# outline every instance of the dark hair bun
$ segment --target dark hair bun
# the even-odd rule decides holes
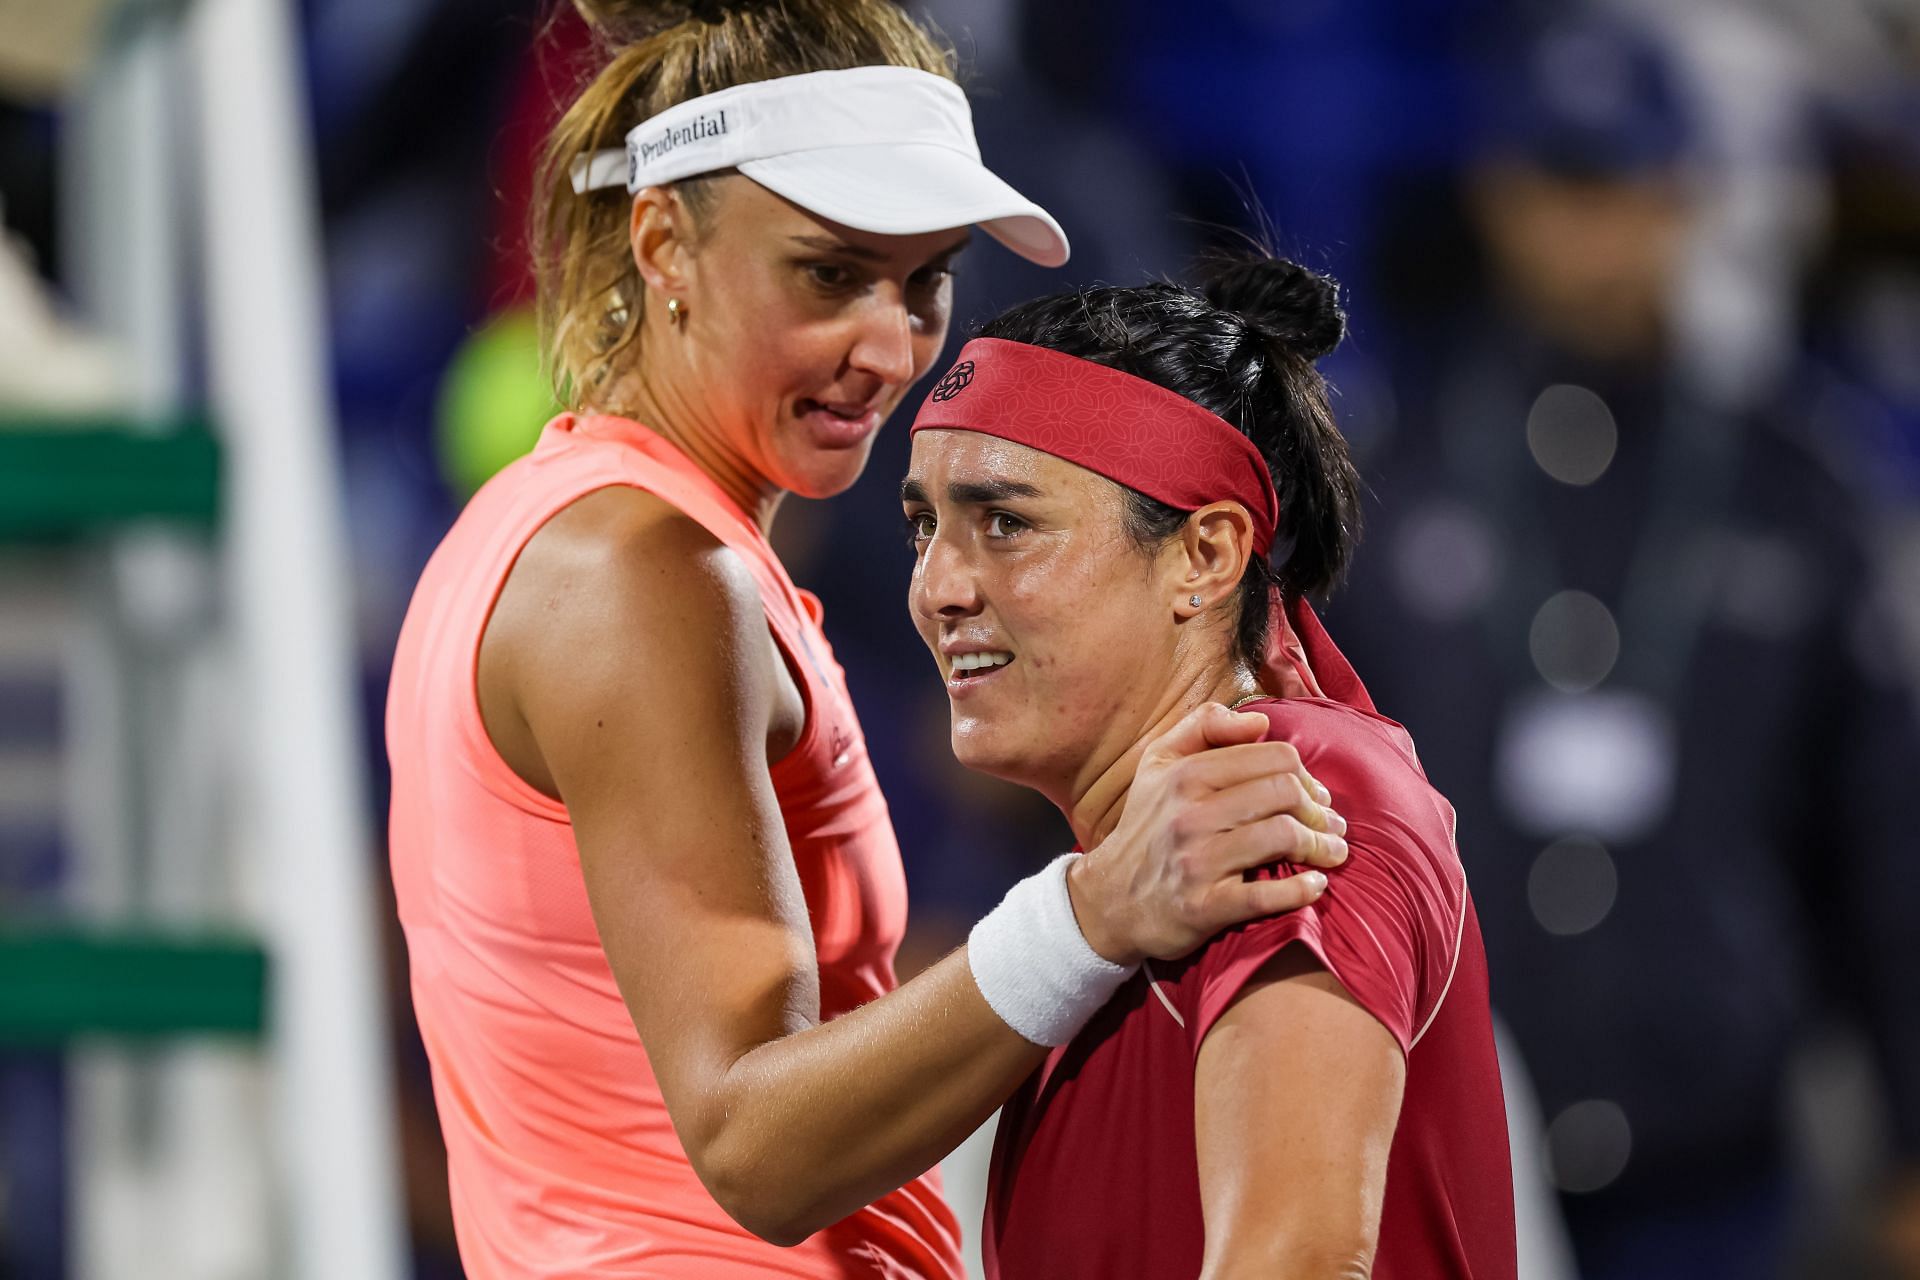
[[[1215,306],[1240,316],[1250,327],[1311,362],[1334,351],[1346,333],[1346,316],[1340,304],[1338,284],[1334,280],[1287,260],[1262,254],[1219,258],[1207,267],[1201,293]]]
[[[1360,480],[1333,414],[1325,379],[1312,362],[1337,347],[1346,326],[1333,280],[1261,252],[1203,264],[1199,293],[1166,281],[1128,288],[1097,285],[1017,305],[981,328],[979,336],[1026,343],[1092,361],[1156,384],[1201,406],[1247,437],[1267,463],[1280,501],[1279,564],[1255,557],[1243,579],[1238,651],[1254,667],[1264,661],[1269,587],[1276,583],[1287,598],[1325,593],[1339,582],[1357,541],[1361,525]],[[1157,546],[1185,524],[1187,513],[1130,490],[1128,531],[1142,546]]]

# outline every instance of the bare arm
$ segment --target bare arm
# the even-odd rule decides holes
[[[1294,945],[1273,957],[1207,1034],[1196,1062],[1196,1138],[1206,1238],[1203,1280],[1259,1276],[1279,1280],[1366,1280],[1372,1271],[1392,1137],[1397,1123],[1405,1080],[1405,1061],[1392,1036],[1305,947]]]
[[[511,766],[567,804],[600,937],[691,1163],[718,1202],[745,1227],[776,1243],[794,1243],[920,1174],[972,1132],[1045,1054],[1002,1023],[977,991],[963,951],[948,957],[897,991],[824,1025],[819,1020],[816,958],[806,908],[767,768],[793,700],[792,681],[769,640],[762,604],[745,566],[694,523],[644,494],[615,491],[581,500],[534,538],[515,569],[482,645],[480,690],[489,731]],[[1099,851],[1115,872],[1075,891],[1075,908],[1105,924],[1115,958],[1176,942],[1184,952],[1231,921],[1297,906],[1315,893],[1301,878],[1242,884],[1239,870],[1310,844],[1330,863],[1345,854],[1337,837],[1301,835],[1275,818],[1283,804],[1324,825],[1298,783],[1276,782],[1291,748],[1263,743],[1158,763],[1161,790],[1197,797],[1180,838],[1120,830]],[[1155,912],[1123,898],[1135,884],[1174,898]],[[1161,810],[1151,773],[1140,821]],[[1173,865],[1159,879],[1137,872],[1139,862]]]

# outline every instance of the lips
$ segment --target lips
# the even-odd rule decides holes
[[[950,667],[953,677],[970,677],[987,674],[1012,662],[1015,657],[1008,651],[987,651],[974,653],[960,653],[952,656]]]
[[[867,440],[880,426],[883,415],[880,407],[870,402],[829,402],[803,398],[796,404],[799,416],[809,433],[820,446],[828,448],[850,448]]]
[[[958,697],[968,695],[995,681],[1015,660],[1015,655],[1009,651],[995,650],[974,650],[946,654],[947,666],[947,687],[951,696]]]

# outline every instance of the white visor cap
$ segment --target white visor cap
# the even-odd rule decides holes
[[[625,151],[605,151],[575,160],[572,176],[576,192],[625,184],[629,193],[730,167],[817,215],[859,230],[882,234],[915,234],[975,224],[1021,256],[1047,267],[1063,265],[1070,253],[1065,233],[1050,214],[984,167],[974,135],[970,107],[959,86],[942,77],[913,68],[873,66],[805,74],[741,85],[687,101],[645,121],[627,134]]]

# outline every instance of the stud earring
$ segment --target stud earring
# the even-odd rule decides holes
[[[1203,602],[1201,596],[1195,594],[1190,596],[1188,603],[1192,607],[1196,609],[1202,607]]]
[[[684,318],[682,303],[677,297],[667,299],[667,310],[670,326],[679,326]]]

